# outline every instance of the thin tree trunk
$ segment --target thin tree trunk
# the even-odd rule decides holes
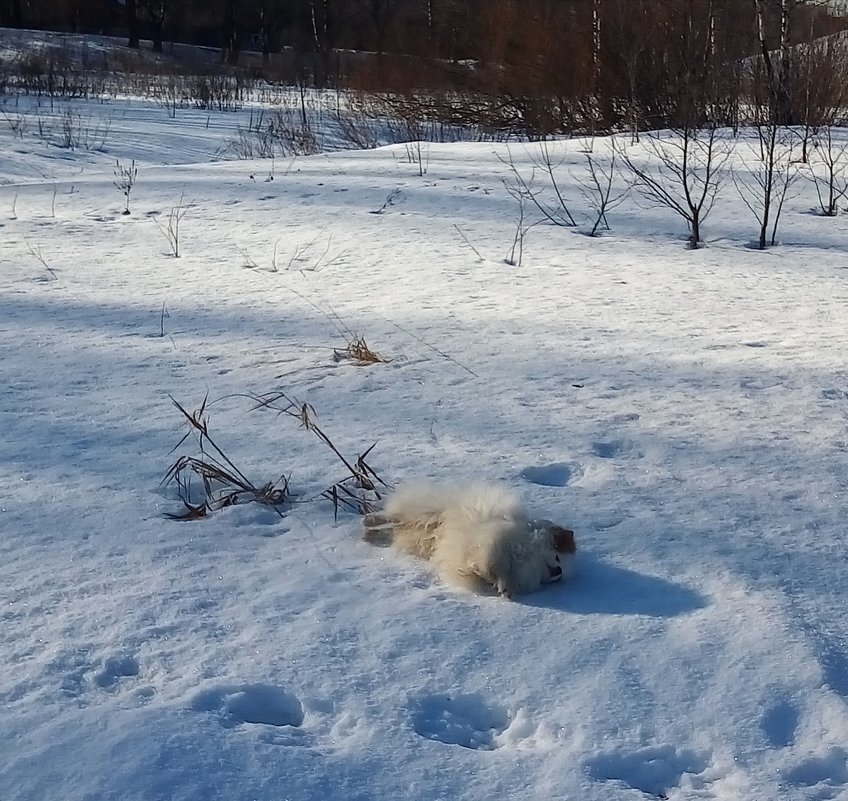
[[[795,5],[795,0],[781,0],[780,33],[780,66],[776,89],[777,121],[782,125],[794,125],[792,102],[792,35],[791,20]]]
[[[599,90],[601,57],[601,23],[600,4],[601,0],[593,0],[592,17],[593,51],[592,50],[593,66],[593,91],[596,95]]]
[[[691,238],[690,243],[692,248],[695,249],[699,248],[701,243],[700,228],[700,218],[699,211],[695,210],[692,220],[691,233]]]
[[[12,14],[11,23],[12,27],[19,28],[24,27],[23,4],[23,0],[13,0],[12,5]]]
[[[768,87],[770,121],[775,122],[778,118],[777,85],[778,80],[771,56],[771,52],[765,39],[765,14],[763,6],[764,0],[754,0],[755,11],[757,23],[757,30],[761,53],[766,72]]]
[[[138,20],[137,15],[136,0],[126,0],[126,15],[128,34],[128,48],[138,49],[140,48]]]
[[[239,57],[239,33],[237,24],[236,7],[237,0],[229,0],[226,13],[224,33],[224,60],[227,64],[236,65]]]
[[[330,58],[332,49],[330,39],[330,13],[327,0],[310,0],[310,7],[312,31],[315,52],[318,60],[318,67],[315,77],[315,84],[319,87],[325,86],[330,73]],[[316,12],[316,5],[320,5],[320,13]]]
[[[154,4],[152,3],[147,6],[152,25],[153,50],[158,53],[163,52],[163,28],[167,9],[166,0],[159,0]]]
[[[778,125],[773,120],[769,125],[766,143],[766,152],[764,185],[763,208],[762,222],[759,240],[759,249],[764,250],[767,246],[767,234],[771,213],[772,200],[774,189],[774,176]]]
[[[797,0],[780,0],[780,24],[779,61],[776,68],[765,38],[765,23],[764,0],[754,0],[760,46],[769,82],[773,121],[780,125],[794,125],[793,115],[791,78],[792,68],[792,48],[791,23]]]
[[[263,61],[269,63],[271,54],[275,53],[280,49],[277,41],[278,19],[277,15],[279,12],[274,8],[269,0],[262,0],[260,11],[260,18],[263,44],[262,42]]]

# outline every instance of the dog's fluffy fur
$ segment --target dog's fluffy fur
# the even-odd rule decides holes
[[[573,532],[544,519],[529,518],[515,493],[500,485],[478,483],[456,489],[424,482],[404,486],[388,497],[383,511],[364,517],[365,539],[371,542],[390,543],[405,552],[430,560],[446,581],[477,590],[494,588],[499,594],[508,597],[538,590],[542,584],[557,580],[572,571],[573,556],[576,549]]]

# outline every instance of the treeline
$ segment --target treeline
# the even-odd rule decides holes
[[[220,48],[222,63],[235,67],[245,62],[246,51],[262,51],[267,77],[277,80],[396,94],[401,102],[431,103],[430,113],[445,117],[474,114],[500,128],[513,126],[537,134],[576,130],[692,124],[738,125],[752,103],[766,104],[769,115],[784,125],[804,123],[831,113],[842,104],[848,73],[841,35],[847,21],[825,0],[120,0],[0,0],[0,25],[123,35],[132,49],[148,38],[157,50],[174,41]]]

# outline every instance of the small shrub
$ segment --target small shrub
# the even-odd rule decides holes
[[[133,159],[129,165],[123,165],[120,160],[116,160],[116,166],[114,170],[115,179],[113,183],[125,198],[125,207],[123,214],[130,215],[130,201],[131,193],[137,178],[137,168]]]

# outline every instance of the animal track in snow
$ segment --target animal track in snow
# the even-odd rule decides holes
[[[641,749],[633,752],[617,751],[597,755],[587,762],[588,773],[594,780],[622,782],[626,787],[635,789],[658,798],[666,798],[670,789],[679,785],[683,774],[699,774],[706,769],[708,762],[704,757],[688,749],[677,749],[670,745],[661,745]]]
[[[766,710],[761,720],[761,727],[768,743],[774,748],[781,748],[789,746],[793,743],[799,721],[799,713],[797,708],[787,700],[780,699]]]
[[[96,685],[102,689],[109,689],[113,687],[123,678],[139,676],[140,668],[138,661],[133,656],[120,655],[107,658],[101,671],[95,675],[94,680]]]
[[[610,459],[618,457],[635,458],[641,458],[643,455],[639,448],[632,443],[625,440],[610,440],[606,441],[596,441],[591,444],[591,452],[599,458]]]
[[[786,379],[784,376],[776,376],[772,377],[755,377],[742,379],[740,383],[741,389],[761,391],[771,389],[782,385]]]
[[[62,676],[61,690],[66,696],[77,697],[82,695],[86,686],[86,677],[91,668],[89,648],[85,647],[80,647],[63,651],[54,658],[50,664],[50,669]]]
[[[620,413],[609,418],[609,423],[614,424],[618,424],[638,421],[641,416],[637,413]]]
[[[824,755],[819,757],[810,757],[784,773],[785,780],[792,785],[812,787],[822,784],[829,787],[838,788],[848,782],[848,752],[839,747],[829,747]]]
[[[297,697],[283,688],[275,685],[257,683],[253,684],[219,686],[203,691],[194,697],[191,705],[194,710],[216,713],[220,716],[222,725],[228,728],[243,724],[259,724],[277,727],[300,727],[304,719],[303,706]]]
[[[820,642],[819,659],[827,684],[844,698],[848,699],[848,656],[845,651],[848,646],[844,637],[828,633],[826,636],[819,635]]]
[[[580,476],[579,470],[573,466],[566,463],[552,463],[547,465],[526,467],[520,473],[521,477],[531,483],[544,486],[559,487],[564,487]]]
[[[465,694],[457,696],[423,694],[411,699],[412,724],[416,733],[430,740],[476,750],[494,750],[497,746],[495,738],[506,730],[509,724],[509,717],[506,709],[496,704],[492,704],[478,694]]]

